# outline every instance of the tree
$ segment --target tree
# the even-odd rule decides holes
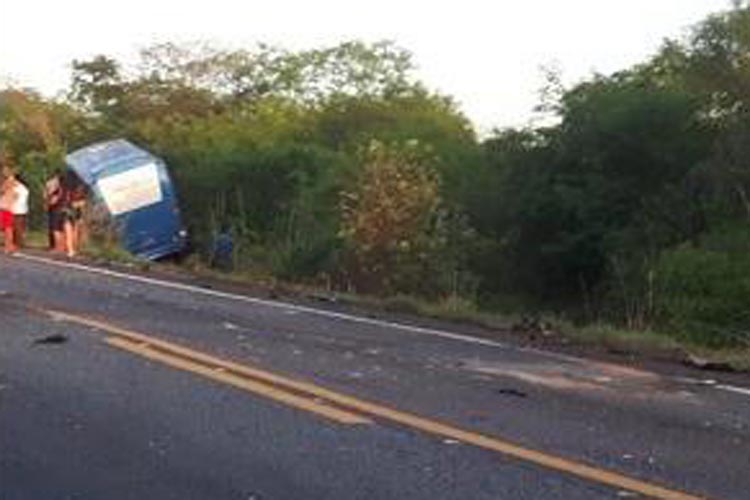
[[[103,55],[99,55],[88,61],[82,61],[74,60],[72,64],[73,69],[71,86],[69,97],[72,102],[80,106],[85,110],[100,115],[109,119],[116,119],[121,113],[121,108],[126,92],[125,80],[121,73],[120,64],[113,59]]]
[[[486,143],[490,160],[504,170],[498,196],[502,201],[495,224],[502,228],[494,230],[505,243],[506,273],[515,287],[545,301],[566,297],[573,303],[579,302],[583,290],[590,291],[608,282],[614,256],[627,255],[628,260],[642,261],[665,245],[693,237],[703,229],[701,223],[702,207],[693,190],[692,177],[708,154],[711,133],[696,119],[700,103],[689,93],[653,85],[637,71],[592,79],[565,92],[560,103],[561,122],[557,126],[531,134],[507,132]]]
[[[253,101],[270,96],[290,99],[300,103],[318,103],[335,96],[376,97],[396,96],[408,93],[419,87],[412,75],[414,67],[409,53],[389,42],[365,43],[351,40],[334,46],[293,52],[261,43],[252,49],[223,50],[203,44],[176,45],[171,43],[160,44],[142,51],[139,69],[141,75],[162,81],[178,81],[187,86],[203,89],[232,101]]]
[[[461,248],[458,253],[451,250],[459,239],[469,236],[461,218],[447,208],[440,195],[440,182],[437,173],[429,164],[429,156],[414,142],[401,146],[373,142],[364,154],[362,169],[353,179],[349,187],[341,192],[341,220],[340,233],[344,246],[344,264],[348,279],[357,291],[382,294],[411,293],[427,296],[436,296],[457,291],[459,276],[463,269],[460,257],[467,248]]]

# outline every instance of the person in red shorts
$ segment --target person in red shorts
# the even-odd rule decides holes
[[[3,173],[2,183],[0,186],[0,228],[2,229],[4,237],[4,251],[7,253],[12,253],[17,251],[15,232],[15,224],[13,210],[18,194],[16,187],[16,181],[13,169],[8,165],[6,159],[6,164],[3,168],[2,175]]]
[[[29,190],[20,172],[15,172],[15,183],[14,188],[16,195],[12,210],[14,221],[14,244],[17,249],[23,249],[25,245],[26,221],[29,210]]]

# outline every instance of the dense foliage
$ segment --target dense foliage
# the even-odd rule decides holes
[[[734,7],[699,23],[685,39],[667,41],[651,59],[612,75],[597,75],[570,88],[561,88],[553,77],[540,108],[550,115],[544,127],[500,130],[480,141],[451,98],[432,92],[415,78],[410,54],[391,44],[350,42],[327,48],[295,52],[261,45],[251,50],[224,51],[204,46],[161,45],[144,50],[137,65],[129,68],[106,56],[74,62],[70,87],[64,99],[48,100],[30,90],[9,88],[0,91],[0,148],[15,160],[36,191],[47,172],[60,163],[65,152],[98,140],[124,136],[166,159],[177,181],[186,217],[199,255],[210,252],[212,238],[220,226],[228,226],[236,239],[238,265],[288,280],[305,280],[335,288],[378,294],[412,294],[434,298],[456,295],[488,306],[557,311],[585,321],[608,320],[634,328],[658,328],[711,344],[747,342],[750,323],[745,305],[750,284],[750,6],[736,1]]]

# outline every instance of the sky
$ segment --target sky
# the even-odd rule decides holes
[[[129,0],[123,3],[98,0],[0,0],[0,77],[15,84],[34,88],[52,96],[68,83],[71,61],[103,53],[125,61],[132,60],[141,48],[160,42],[210,41],[225,47],[250,47],[260,41],[296,50],[331,45],[354,38],[366,41],[390,40],[411,52],[418,67],[417,76],[433,89],[453,96],[481,134],[496,128],[523,126],[530,123],[543,79],[541,67],[557,67],[567,85],[583,80],[594,72],[608,74],[642,61],[655,52],[665,38],[678,37],[709,14],[729,8],[730,0],[535,0],[461,0],[428,1],[418,0],[327,0],[305,1],[277,0]]]

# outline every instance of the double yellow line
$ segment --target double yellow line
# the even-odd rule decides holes
[[[679,500],[692,500],[702,498],[696,496],[579,462],[517,445],[498,438],[462,429],[455,426],[342,394],[322,387],[230,361],[91,318],[55,311],[45,311],[56,319],[97,329],[112,335],[104,340],[108,345],[151,360],[245,390],[340,423],[351,425],[372,423],[372,418],[462,442],[594,482],[622,490],[626,490],[653,498]]]
[[[154,361],[248,391],[337,422],[348,425],[373,423],[371,420],[358,413],[340,407],[319,397],[314,391],[314,386],[302,383],[283,377],[218,358],[204,353],[94,319],[55,311],[47,312],[56,319],[89,327],[112,334],[104,340],[108,345]]]

